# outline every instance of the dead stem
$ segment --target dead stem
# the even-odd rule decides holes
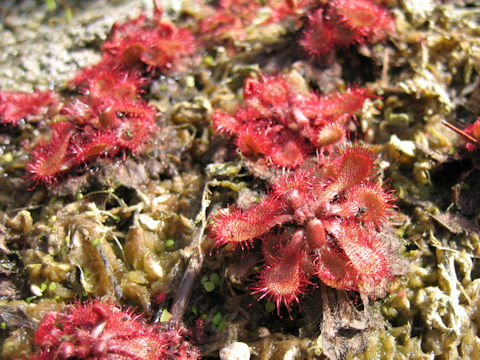
[[[176,322],[180,322],[186,310],[188,304],[197,278],[202,268],[204,260],[204,254],[201,247],[201,243],[205,231],[207,218],[206,211],[210,203],[209,194],[209,188],[210,182],[207,182],[204,187],[202,195],[202,199],[201,208],[197,216],[196,221],[198,225],[191,247],[191,252],[188,265],[174,299],[169,312],[172,314],[172,319]],[[160,321],[161,311],[155,315],[154,322]]]
[[[478,146],[480,146],[480,142],[476,139],[462,130],[451,124],[446,121],[443,120],[442,123],[450,129],[457,133],[457,134],[461,136],[466,140]]]

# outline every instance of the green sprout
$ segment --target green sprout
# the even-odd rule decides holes
[[[220,286],[221,282],[220,276],[216,273],[212,273],[208,278],[207,275],[206,275],[201,278],[201,282],[206,292],[212,292],[215,288],[215,286]]]
[[[42,293],[47,289],[47,285],[46,283],[42,283],[40,286],[40,290]]]
[[[164,309],[163,310],[160,318],[160,322],[168,322],[173,316],[168,310]]]
[[[217,312],[212,319],[211,324],[212,322],[212,326],[216,328],[219,332],[220,331],[224,329],[226,325],[226,321],[223,317],[223,315],[219,312]]]
[[[276,307],[274,303],[269,301],[265,303],[265,311],[269,313],[273,312],[274,311]]]

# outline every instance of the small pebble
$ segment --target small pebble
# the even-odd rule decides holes
[[[250,360],[250,350],[247,344],[240,342],[234,342],[220,350],[219,355],[221,360]]]

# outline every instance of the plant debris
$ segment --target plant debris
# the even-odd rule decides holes
[[[157,329],[188,329],[188,340],[199,349],[201,358],[217,359],[240,343],[242,356],[254,359],[474,359],[479,352],[480,300],[480,174],[478,141],[480,53],[478,0],[255,1],[233,0],[128,0],[91,2],[64,0],[55,8],[50,1],[6,0],[0,10],[0,359],[35,359],[51,345],[62,347],[61,358],[92,358],[81,346],[69,346],[66,333],[53,342],[53,335],[63,331],[71,308],[107,304],[114,314],[129,308],[127,318],[142,314],[142,325]],[[350,238],[361,238],[367,249],[377,249],[399,268],[360,262]],[[339,159],[349,150],[375,153],[375,161],[357,157],[346,172]],[[342,259],[346,273],[333,272],[335,259]],[[75,345],[93,342],[84,323],[87,330]],[[271,276],[272,268],[280,263],[283,276]],[[58,319],[46,327],[48,316]],[[109,323],[104,335],[115,328]]]

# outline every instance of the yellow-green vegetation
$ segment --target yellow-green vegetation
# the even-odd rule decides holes
[[[189,68],[187,76],[178,72],[157,77],[145,96],[159,111],[159,130],[146,154],[122,159],[99,158],[90,171],[65,178],[53,189],[26,190],[24,179],[27,145],[37,138],[42,125],[25,124],[16,130],[0,128],[0,359],[30,358],[32,333],[46,311],[60,311],[67,303],[88,298],[107,298],[135,308],[149,319],[164,321],[181,313],[186,324],[193,328],[201,319],[206,329],[201,351],[205,358],[216,358],[219,349],[237,340],[250,345],[253,360],[346,358],[351,360],[474,359],[480,355],[480,187],[479,152],[466,152],[459,137],[441,123],[446,120],[462,128],[480,116],[480,9],[477,1],[383,0],[395,17],[396,29],[384,42],[340,51],[329,60],[290,59],[290,53],[281,49],[297,47],[292,23],[274,23],[256,30],[266,15],[260,11],[257,20],[246,28],[246,38],[226,38],[236,52],[224,47],[198,54],[200,65]],[[379,97],[366,102],[357,118],[358,138],[382,154],[381,168],[397,198],[398,215],[393,219],[396,233],[403,243],[402,255],[409,264],[405,274],[396,278],[385,299],[375,300],[323,287],[320,283],[288,314],[278,317],[274,303],[264,300],[257,302],[249,290],[258,269],[261,249],[253,243],[253,255],[228,246],[220,251],[206,235],[207,214],[235,201],[241,208],[257,202],[264,196],[267,182],[285,170],[263,168],[236,153],[229,141],[214,134],[208,123],[214,109],[233,110],[242,100],[243,80],[266,71],[280,71],[302,88],[326,93],[344,90],[352,83],[363,83]],[[5,40],[5,55],[0,56],[0,88],[30,89],[37,80],[43,84],[62,84],[67,73],[88,63],[93,47],[99,48],[112,23],[103,23],[99,12],[66,0],[74,15],[68,24],[46,25],[48,15],[38,15],[41,9],[10,8],[17,21],[7,18],[8,27],[0,24],[0,38]],[[30,62],[31,73],[15,65],[28,63],[36,42],[51,42],[53,32],[68,28],[73,39],[65,40],[65,49],[86,48],[85,53],[65,58],[66,66],[57,65],[62,51],[50,55],[59,72]],[[183,9],[166,13],[190,27],[201,11],[193,0],[181,2]],[[128,0],[111,5],[119,21],[129,15]],[[181,291],[185,274],[196,275],[191,294]],[[179,293],[188,300],[187,309],[171,309]],[[56,1],[45,1],[52,12]],[[346,337],[349,341],[346,349],[339,345]],[[13,85],[11,74],[18,76],[18,84]],[[37,56],[47,56],[40,45]],[[38,38],[24,30],[38,31]]]

